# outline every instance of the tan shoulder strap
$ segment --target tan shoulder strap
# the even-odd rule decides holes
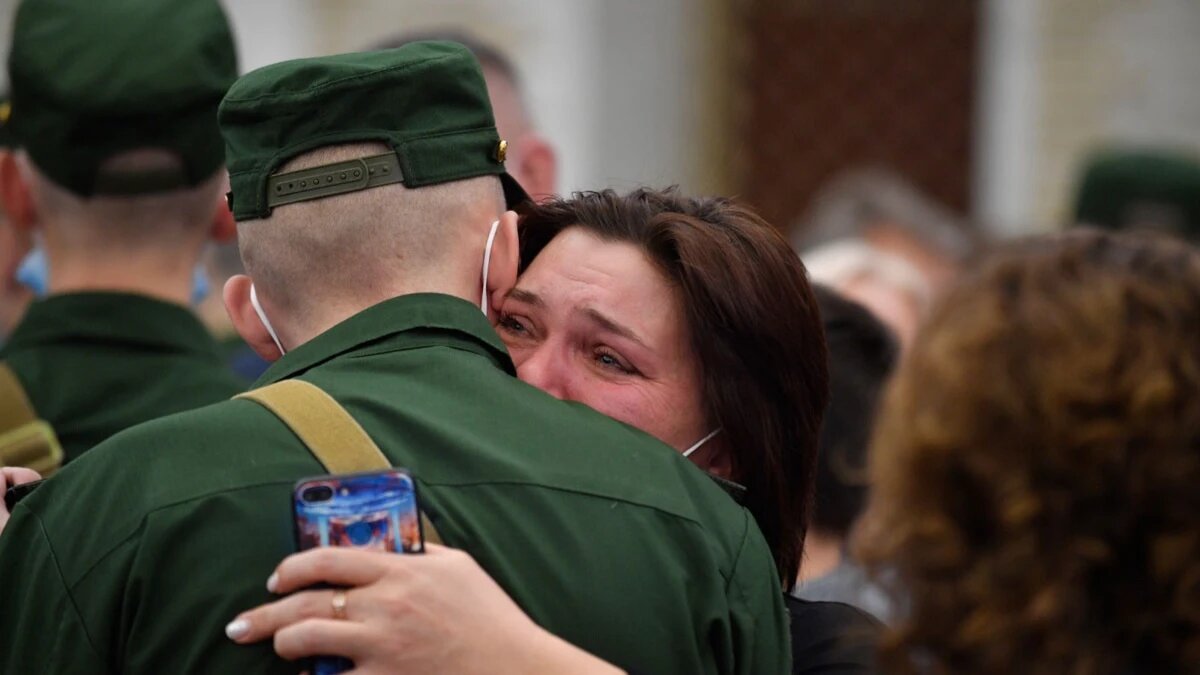
[[[361,426],[340,404],[321,388],[303,380],[289,379],[241,394],[236,397],[253,400],[267,408],[283,421],[300,439],[331,474],[351,473],[391,468],[391,463]]]
[[[289,379],[247,392],[235,397],[254,401],[268,409],[289,427],[331,474],[338,474],[378,470],[390,468],[391,463],[358,422],[334,399],[320,387],[303,380]],[[423,511],[421,517],[426,541],[441,544],[441,537]]]
[[[0,431],[8,431],[38,419],[23,387],[9,365],[0,361]]]
[[[33,469],[48,478],[61,466],[63,459],[63,450],[51,426],[46,422],[39,419],[21,383],[7,363],[0,362],[0,465],[19,466]]]

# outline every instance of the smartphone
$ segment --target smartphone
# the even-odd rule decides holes
[[[418,554],[424,552],[424,540],[416,485],[409,473],[400,469],[309,478],[297,482],[293,492],[293,509],[297,550],[331,546],[351,547],[405,554]],[[349,670],[354,666],[348,659],[335,657],[320,657],[313,659],[310,670],[313,675],[331,675]]]
[[[10,513],[18,502],[31,493],[44,482],[45,479],[31,481],[26,483],[11,486],[7,489],[4,498],[4,502],[7,509]]]

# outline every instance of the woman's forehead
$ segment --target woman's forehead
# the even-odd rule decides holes
[[[527,304],[536,304],[553,313],[572,314],[604,327],[605,319],[628,327],[648,338],[676,338],[683,316],[676,290],[636,245],[626,242],[605,241],[578,227],[564,230],[542,250],[519,279],[512,297]]]

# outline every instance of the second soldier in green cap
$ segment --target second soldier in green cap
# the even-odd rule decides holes
[[[235,227],[223,203],[225,179],[223,147],[216,119],[217,105],[236,76],[236,57],[227,18],[215,0],[24,0],[17,10],[8,64],[12,99],[7,130],[18,150],[0,162],[0,196],[11,226],[38,235],[49,264],[49,297],[33,303],[6,343],[0,374],[11,387],[0,387],[0,427],[22,424],[35,417],[52,425],[69,461],[120,430],[149,419],[226,399],[244,386],[223,368],[213,339],[189,308],[193,269],[208,241],[232,239]],[[14,465],[25,457],[7,454],[0,439],[0,460]],[[40,458],[36,467],[53,470],[59,459]]]

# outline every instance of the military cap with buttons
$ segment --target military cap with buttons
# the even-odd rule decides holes
[[[44,174],[78,195],[144,193],[198,185],[223,165],[223,149],[215,114],[217,104],[237,75],[236,53],[228,21],[217,0],[23,0],[17,11],[8,63],[12,101],[10,128],[14,137]],[[149,147],[173,150],[182,160],[182,171],[97,176],[102,162],[123,151]]]
[[[493,174],[501,179],[510,208],[529,198],[503,167],[506,145],[497,133],[484,79],[475,57],[463,46],[454,42],[417,42],[395,49],[289,61],[258,69],[242,77],[229,89],[218,111],[231,181],[230,207],[238,220],[266,218],[276,206],[397,182],[413,188]],[[323,146],[372,140],[388,144],[394,152],[278,175],[276,170],[293,157]]]

